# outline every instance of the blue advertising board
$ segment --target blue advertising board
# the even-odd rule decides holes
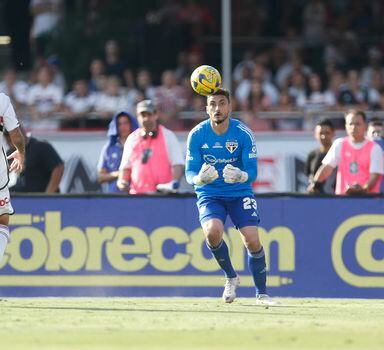
[[[204,244],[204,238],[198,220],[198,214],[194,197],[89,197],[16,197],[12,202],[16,212],[10,220],[11,238],[3,260],[0,264],[0,296],[221,296],[224,280],[223,275]],[[305,297],[349,297],[380,298],[384,296],[384,198],[326,198],[281,196],[281,197],[257,197],[261,219],[260,234],[267,257],[269,291],[271,295]],[[226,224],[225,238],[229,246],[233,263],[241,278],[240,296],[254,296],[254,290],[247,266],[247,255],[238,233],[229,220]]]

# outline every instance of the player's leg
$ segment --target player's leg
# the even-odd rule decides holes
[[[11,204],[9,191],[7,187],[6,187],[0,191],[0,261],[2,260],[5,250],[9,240],[9,227],[8,229],[9,221],[9,214],[13,214],[14,211]]]
[[[253,277],[254,282],[256,290],[256,300],[257,304],[264,305],[278,305],[279,303],[274,300],[267,295],[266,282],[266,263],[264,250],[259,237],[258,230],[256,226],[244,226],[239,229],[244,244],[247,249],[248,255],[248,265]]]
[[[252,274],[256,289],[256,294],[267,294],[266,289],[266,264],[264,251],[259,238],[257,226],[246,226],[239,229],[244,244],[247,250],[248,256],[248,266]]]
[[[229,254],[228,246],[223,239],[224,225],[227,214],[225,206],[220,200],[212,199],[204,199],[198,201],[199,217],[206,241],[207,246],[224,272],[226,277],[226,281],[223,296],[223,301],[230,303],[235,299],[236,295],[235,291],[239,283],[239,279],[232,265]]]
[[[224,290],[222,296],[223,302],[230,303],[234,301],[236,297],[236,290],[239,284],[239,278],[233,267],[230,259],[228,247],[226,243],[222,238],[224,230],[223,222],[219,219],[214,218],[203,222],[202,223],[203,230],[206,238],[206,242],[207,246],[224,272],[226,277],[226,281],[224,286]]]
[[[9,222],[9,215],[7,214],[2,214],[4,215],[0,215],[0,262],[1,262],[7,245],[9,240],[9,230],[8,226]]]
[[[256,201],[253,196],[246,196],[248,197],[235,198],[228,202],[229,214],[237,229],[240,231],[242,239],[248,253],[248,265],[254,281],[256,290],[256,294],[258,301],[262,298],[266,298],[272,302],[267,294],[266,287],[266,264],[264,251],[260,240],[257,227],[260,221],[257,209]]]
[[[233,278],[237,276],[235,271],[230,260],[229,252],[228,247],[223,238],[224,227],[223,222],[219,219],[213,218],[203,222],[202,226],[206,241],[207,246],[224,272],[227,279],[228,278]]]

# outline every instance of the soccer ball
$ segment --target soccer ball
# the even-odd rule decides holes
[[[191,81],[191,85],[194,91],[199,94],[206,96],[214,93],[220,88],[221,84],[221,76],[218,70],[211,66],[207,65],[202,65],[195,69],[192,74],[190,79]]]

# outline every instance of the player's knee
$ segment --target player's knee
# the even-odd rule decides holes
[[[262,245],[258,237],[245,237],[244,242],[245,245],[248,250],[252,252],[256,252],[260,250],[262,246]]]
[[[204,221],[203,228],[205,233],[208,234],[218,234],[222,235],[223,231],[223,225],[219,222],[216,220],[209,220],[205,222]]]
[[[206,241],[209,246],[213,248],[218,247],[222,239],[222,235],[221,235],[214,233],[210,233],[206,235]]]
[[[209,221],[204,224],[204,230],[206,238],[206,240],[209,245],[209,246],[214,247],[218,245],[221,242],[223,234],[223,229],[222,225],[220,225],[213,221]]]

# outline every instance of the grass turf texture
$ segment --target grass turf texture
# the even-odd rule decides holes
[[[0,333],[0,349],[5,350],[26,349],[30,350],[61,349],[193,349],[341,349],[384,349],[384,300],[330,299],[295,299],[281,298],[282,306],[267,308],[255,305],[254,299],[239,298],[232,304],[224,304],[220,299],[200,298],[21,298],[0,299],[1,324]]]

